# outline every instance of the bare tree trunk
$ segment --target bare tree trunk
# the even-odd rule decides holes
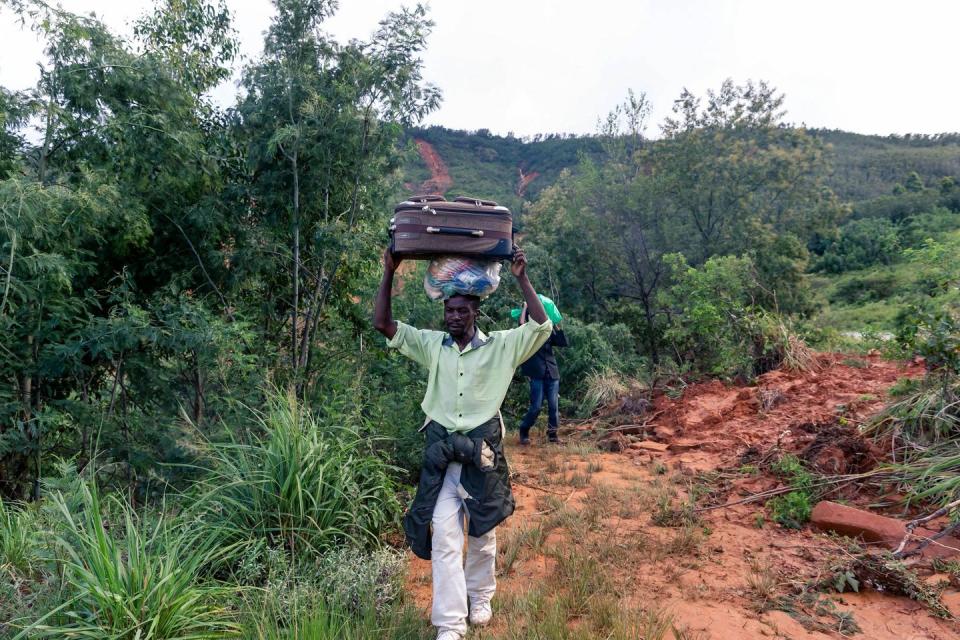
[[[350,215],[347,228],[352,230],[356,221],[359,190],[361,176],[367,150],[372,104],[366,110],[357,170],[352,192]],[[313,326],[315,327],[318,321],[320,313],[326,304],[342,259],[338,257],[326,281],[321,298],[314,311]],[[307,356],[304,363],[304,375],[307,375],[310,362],[310,351],[308,343],[306,352]],[[309,340],[311,336],[305,335],[304,339]],[[305,326],[305,334],[308,328]]]
[[[194,424],[199,430],[203,418],[205,401],[204,398],[204,382],[202,370],[197,355],[196,351],[193,352],[194,362],[193,373],[194,395],[193,411],[192,414]]]
[[[293,234],[292,279],[293,288],[291,331],[291,361],[295,379],[298,372],[298,332],[299,310],[299,277],[300,255],[300,225],[299,178],[297,156],[296,149],[291,158],[291,162],[293,177]]]
[[[88,421],[83,419],[81,429],[81,437],[80,450],[77,461],[77,467],[78,471],[82,471],[85,467],[89,460],[87,453],[89,445],[89,436]],[[89,395],[87,381],[78,379],[78,381],[81,385],[81,399],[84,404],[89,403]]]

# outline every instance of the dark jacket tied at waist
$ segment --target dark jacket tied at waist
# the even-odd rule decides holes
[[[478,537],[488,532],[513,513],[515,505],[509,482],[509,472],[502,448],[502,432],[499,418],[495,417],[466,433],[448,433],[445,427],[434,421],[429,422],[426,428],[426,445],[420,479],[416,495],[403,521],[406,539],[415,555],[428,561],[431,557],[431,523],[433,513],[448,465],[452,462],[462,463],[460,483],[468,495],[465,501],[469,515],[469,536]],[[481,456],[484,442],[494,452],[493,466],[485,469]]]

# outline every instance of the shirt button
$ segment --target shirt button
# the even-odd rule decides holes
[[[461,393],[460,391],[459,396],[461,396],[462,398],[463,395],[462,391]]]
[[[462,414],[458,414],[458,417],[462,418]]]
[[[458,375],[462,376],[464,375],[463,372],[459,372],[461,373]]]

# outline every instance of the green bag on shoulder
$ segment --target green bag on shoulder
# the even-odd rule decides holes
[[[548,317],[555,325],[561,323],[563,318],[556,304],[549,298],[541,294],[538,294],[539,297]],[[522,308],[515,308],[510,311],[511,317],[515,320],[519,320],[523,310]]]

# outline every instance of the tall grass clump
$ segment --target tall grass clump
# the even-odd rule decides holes
[[[208,449],[209,476],[200,483],[198,506],[203,520],[222,531],[226,540],[259,548],[283,548],[292,555],[302,552],[317,554],[345,542],[361,546],[375,546],[382,532],[399,518],[400,508],[391,474],[392,468],[372,450],[370,441],[353,428],[320,421],[293,396],[276,394],[269,399],[266,413],[254,415],[255,429],[248,442],[210,443]]]
[[[913,499],[946,504],[960,498],[960,380],[960,310],[942,309],[935,312],[916,311],[903,318],[898,333],[898,340],[908,349],[924,358],[928,371],[922,382],[908,389],[864,427],[864,432],[880,442],[890,443],[895,463],[891,468],[892,473],[905,487]]]
[[[36,520],[31,512],[24,509],[5,502],[0,498],[0,573],[27,575],[32,574],[38,559],[36,555],[37,544],[36,525]]]
[[[197,640],[231,637],[240,631],[230,612],[215,603],[223,588],[203,585],[200,580],[203,567],[217,555],[229,552],[218,538],[192,528],[185,523],[158,515],[152,521],[139,517],[122,499],[110,497],[109,504],[102,503],[95,487],[84,485],[81,509],[73,509],[60,494],[50,498],[61,520],[57,528],[58,563],[62,577],[63,602],[25,625],[16,638],[42,638],[108,640]]]
[[[608,405],[627,395],[629,388],[618,373],[609,369],[591,372],[586,378],[586,389],[579,410],[580,415],[589,415],[598,409]]]
[[[864,433],[878,439],[912,443],[918,447],[926,447],[957,438],[960,434],[960,378],[941,373],[928,376],[918,387],[890,404],[865,426]],[[915,448],[918,453],[923,449]]]

